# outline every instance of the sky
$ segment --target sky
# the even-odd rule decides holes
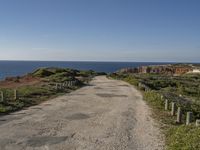
[[[200,62],[200,0],[0,0],[0,60],[42,60],[65,61],[127,61],[164,62],[168,61],[179,62]]]

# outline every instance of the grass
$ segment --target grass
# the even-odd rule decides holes
[[[195,87],[192,87],[192,89],[189,89],[194,83],[192,82],[198,82],[200,79],[200,75],[185,75],[178,77],[173,77],[161,75],[153,74],[136,75],[130,74],[112,74],[109,76],[115,79],[123,80],[135,86],[142,91],[144,99],[151,108],[153,108],[153,117],[160,122],[161,128],[165,135],[166,143],[166,148],[169,150],[196,150],[200,149],[200,127],[195,127],[194,123],[188,126],[183,124],[181,125],[176,123],[176,117],[171,116],[169,111],[164,111],[164,99],[161,98],[161,95],[167,95],[171,92],[173,96],[171,97],[170,101],[174,100],[177,95],[181,93],[185,96],[192,97],[197,101],[189,101],[192,103],[184,103],[181,101],[177,101],[177,105],[182,107],[184,110],[184,114],[187,111],[193,111],[194,118],[200,118],[200,108],[199,101],[197,97],[199,92],[191,93],[192,94],[186,93],[181,89],[179,89],[181,85],[185,87],[188,86],[189,91],[194,91]],[[152,90],[145,92],[144,89],[138,87],[138,82],[146,83]],[[196,91],[198,91],[198,87],[196,87]],[[185,119],[185,114],[182,118]]]
[[[43,87],[38,85],[33,85],[35,86],[24,86],[17,89],[18,100],[14,100],[14,90],[12,89],[2,89],[0,90],[4,92],[4,101],[2,102],[0,102],[0,114],[4,114],[22,109],[22,108],[27,107],[41,103],[41,102],[46,100],[51,97],[58,94],[55,90],[51,90],[47,87]],[[62,91],[58,92],[61,93],[61,92]]]
[[[199,150],[200,148],[200,128],[198,128],[193,125],[189,126],[182,125],[178,127],[172,127],[168,130],[167,137],[167,141],[168,149],[171,150]]]

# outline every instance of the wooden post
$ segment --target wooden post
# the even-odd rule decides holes
[[[177,123],[181,123],[182,121],[182,114],[181,107],[178,107],[177,116]]]
[[[65,88],[65,82],[62,84],[63,88]]]
[[[186,121],[186,125],[189,125],[192,121],[192,112],[187,112]]]
[[[200,125],[200,119],[197,119],[196,122],[196,126],[199,127]]]
[[[14,89],[14,100],[17,100],[17,91],[18,90]]]
[[[65,87],[67,87],[67,80],[65,83]]]
[[[175,111],[176,107],[175,109],[176,105],[175,107],[175,102],[172,102],[172,106],[171,113],[172,116],[175,116]]]
[[[4,94],[2,90],[1,92],[1,100],[3,103],[4,99]]]
[[[169,102],[167,98],[165,101],[165,110],[168,110],[169,108]]]
[[[56,90],[58,90],[58,83],[56,83]]]
[[[56,83],[56,90],[60,90],[61,88],[61,87],[60,83]]]

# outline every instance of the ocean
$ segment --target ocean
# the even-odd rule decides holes
[[[4,79],[6,77],[17,76],[24,75],[35,70],[40,67],[56,67],[71,68],[81,70],[93,70],[98,72],[102,72],[111,73],[116,71],[122,68],[131,67],[136,67],[146,65],[154,65],[163,64],[167,64],[169,63],[153,62],[90,62],[72,61],[0,61],[0,80]]]

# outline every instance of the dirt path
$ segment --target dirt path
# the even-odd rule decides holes
[[[28,108],[27,110],[23,110],[4,117],[0,117],[0,150],[78,150],[153,150],[162,149],[163,144],[162,137],[158,128],[150,116],[150,112],[147,106],[144,102],[140,93],[131,86],[122,81],[110,80],[103,76],[97,77],[91,82],[91,85],[80,89],[76,91],[46,102],[40,105]]]

